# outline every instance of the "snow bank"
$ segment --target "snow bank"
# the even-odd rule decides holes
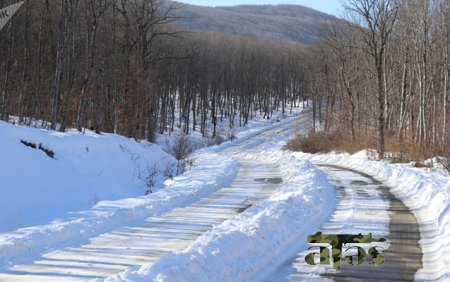
[[[298,158],[309,160],[313,162],[338,165],[358,170],[377,177],[381,181],[392,187],[391,191],[409,207],[415,215],[418,220],[420,226],[421,238],[420,243],[424,253],[423,262],[423,267],[416,275],[416,280],[423,281],[435,280],[444,281],[450,280],[450,178],[436,172],[425,171],[421,169],[414,168],[409,165],[401,164],[390,164],[383,162],[369,160],[365,151],[353,155],[343,154],[331,154],[313,155],[301,153],[294,153]]]
[[[270,268],[271,262],[286,252],[293,243],[306,242],[306,238],[314,229],[319,227],[331,214],[335,206],[334,200],[335,196],[333,187],[327,182],[325,174],[315,169],[310,163],[293,158],[289,153],[277,151],[270,153],[264,153],[253,157],[279,163],[284,174],[284,184],[281,190],[268,199],[257,205],[250,208],[237,217],[227,221],[203,235],[192,245],[184,251],[173,253],[164,257],[155,263],[141,267],[134,267],[106,279],[106,281],[244,281]]]

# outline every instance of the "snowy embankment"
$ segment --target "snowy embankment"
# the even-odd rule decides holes
[[[223,223],[200,237],[195,243],[185,250],[167,255],[155,263],[141,267],[133,267],[109,278],[105,281],[244,281],[257,275],[271,267],[271,262],[284,254],[292,245],[301,242],[306,242],[306,238],[330,216],[335,207],[335,194],[334,189],[326,179],[326,175],[314,168],[310,163],[296,159],[289,153],[277,150],[270,152],[262,152],[257,156],[250,156],[259,160],[280,164],[280,170],[284,172],[284,183],[281,190],[276,192],[273,196],[257,205],[250,208],[240,215]]]
[[[152,179],[155,185],[161,185],[167,176],[176,173],[177,163],[173,157],[162,150],[159,146],[146,142],[140,142],[114,134],[99,134],[89,131],[83,134],[73,130],[64,133],[23,126],[16,126],[0,121],[0,193],[0,232],[7,232],[20,228],[75,218],[79,216],[75,212],[88,209],[104,200],[116,200],[131,197],[143,196],[148,188],[146,184],[149,173],[155,168],[159,168]],[[44,149],[54,153],[53,158],[44,153]]]
[[[450,280],[450,178],[436,172],[426,171],[403,164],[390,164],[383,162],[369,160],[365,151],[353,155],[343,154],[331,154],[315,155],[300,153],[295,153],[296,157],[317,163],[338,165],[370,174],[392,187],[391,191],[409,207],[417,218],[420,226],[421,238],[420,243],[424,253],[423,262],[423,267],[415,276],[416,280],[423,281],[446,281]]]

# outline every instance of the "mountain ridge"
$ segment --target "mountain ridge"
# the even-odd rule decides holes
[[[177,26],[193,31],[204,31],[230,34],[274,41],[292,42],[310,45],[317,43],[324,35],[321,26],[327,22],[336,19],[334,16],[306,7],[299,5],[289,5],[285,4],[277,5],[253,5],[221,6],[213,7],[190,5],[191,4],[180,3],[180,8],[175,12],[177,17],[181,17],[177,22]]]

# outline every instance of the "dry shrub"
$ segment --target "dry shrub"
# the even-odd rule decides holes
[[[183,160],[185,159],[191,154],[192,150],[192,143],[190,137],[186,134],[183,133],[177,137],[174,144],[171,149],[171,154],[178,160]]]
[[[311,130],[307,135],[299,135],[293,139],[287,144],[286,149],[294,151],[301,151],[307,153],[326,153],[332,151],[354,153],[366,149],[372,149],[376,147],[376,139],[373,134],[367,134],[366,136],[362,136],[354,140],[351,135],[345,130],[336,130],[328,132],[323,131],[315,132]]]
[[[363,134],[358,133],[354,140],[345,125],[338,125],[336,129],[329,132],[323,131],[315,132],[311,129],[308,134],[299,135],[289,141],[285,148],[292,151],[301,151],[307,153],[325,153],[333,151],[340,152],[347,152],[352,154],[368,148],[368,157],[375,160],[378,159],[377,149],[377,142],[378,138],[377,131],[373,130],[367,132]],[[450,172],[450,146],[436,147],[428,146],[424,145],[420,146],[417,142],[417,140],[405,138],[399,138],[397,131],[387,131],[385,139],[386,150],[385,160],[395,163],[412,163],[416,167],[432,167],[435,165],[429,160],[435,157],[442,168]]]
[[[28,147],[30,147],[34,149],[38,149],[44,152],[49,157],[54,159],[55,157],[55,153],[51,150],[43,146],[43,144],[41,143],[38,145],[34,144],[34,143],[23,140],[20,140],[21,143]]]
[[[321,153],[328,152],[337,147],[341,145],[342,141],[342,137],[340,133],[336,131],[332,132],[315,132],[311,131],[306,135],[299,135],[292,140],[287,144],[286,149],[294,151],[300,151],[308,153]]]
[[[333,150],[347,152],[352,154],[360,151],[366,149],[370,149],[372,150],[376,148],[376,139],[373,134],[369,134],[366,136],[359,136],[358,138],[354,139],[352,138],[350,134],[347,134],[342,136],[342,141],[340,146]]]
[[[377,149],[377,136],[375,131],[366,133],[366,135],[359,135],[354,141],[351,135],[345,130],[335,130],[330,132],[315,132],[311,131],[306,135],[299,135],[289,142],[285,148],[294,151],[301,151],[307,153],[324,153],[332,151],[354,153],[366,149]],[[400,140],[395,134],[388,134],[386,137],[386,153],[385,158],[394,163],[402,163],[417,162],[417,166],[422,166],[421,161],[432,158],[432,157],[440,154],[424,146],[418,146],[413,140],[407,139]],[[376,159],[375,153],[373,158]]]
[[[433,150],[424,146],[419,146],[414,140],[408,139],[400,139],[394,136],[389,136],[386,140],[386,151],[389,152],[386,157],[390,161],[395,163],[399,163],[416,162],[416,167],[425,167],[420,162],[427,159],[432,158],[434,154]]]

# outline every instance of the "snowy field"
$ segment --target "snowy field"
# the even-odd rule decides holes
[[[86,130],[84,134],[72,129],[63,133],[31,127],[21,126],[0,122],[0,154],[2,158],[0,165],[0,184],[2,195],[0,199],[0,233],[12,231],[21,228],[45,224],[52,221],[57,222],[78,217],[77,212],[87,210],[101,202],[141,196],[150,190],[154,192],[164,187],[163,182],[175,176],[178,170],[178,162],[169,154],[180,133],[179,128],[171,135],[158,135],[158,145],[143,141],[137,141],[119,135],[103,133],[99,134]],[[272,119],[268,120],[259,116],[249,121],[248,125],[233,130],[237,139],[247,138],[282,119],[299,114],[302,109],[295,107],[292,115],[275,112]],[[194,131],[188,137],[195,148],[205,148],[211,141],[207,138],[202,138],[200,132]],[[228,119],[218,126],[221,131],[227,128]],[[54,153],[53,158],[49,157],[39,146]]]

